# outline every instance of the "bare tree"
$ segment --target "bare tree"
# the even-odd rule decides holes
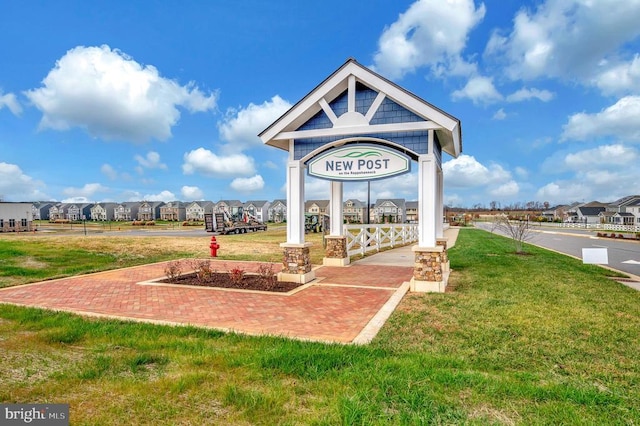
[[[515,247],[516,254],[520,254],[524,253],[524,243],[528,241],[532,238],[533,234],[528,220],[509,220],[508,216],[504,215],[499,215],[495,217],[492,228],[492,232],[497,231],[501,234],[505,235],[513,240]]]

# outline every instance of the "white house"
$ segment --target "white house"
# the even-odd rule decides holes
[[[186,221],[204,221],[204,213],[213,213],[214,203],[210,201],[195,201],[188,204],[185,209],[186,211]]]
[[[279,223],[287,221],[287,209],[286,200],[276,199],[270,204],[268,211],[268,221]]]
[[[261,222],[266,222],[269,217],[269,207],[271,203],[267,201],[261,200],[259,201],[247,201],[244,205],[244,211],[257,220]]]

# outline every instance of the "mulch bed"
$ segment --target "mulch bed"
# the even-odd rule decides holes
[[[181,275],[172,279],[164,279],[159,282],[182,285],[208,287],[262,291],[275,292],[288,292],[302,285],[303,284],[292,282],[281,282],[274,279],[266,279],[258,275],[249,274],[245,274],[240,282],[237,283],[230,279],[230,273],[221,272],[217,272],[211,274],[205,281],[198,278],[197,274],[193,273]]]

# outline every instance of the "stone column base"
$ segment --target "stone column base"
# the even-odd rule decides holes
[[[444,262],[445,247],[442,244],[435,247],[425,247],[413,246],[412,250],[415,254],[414,272],[410,284],[411,291],[420,292],[444,292],[446,288],[449,275]]]
[[[443,248],[442,261],[443,272],[449,272],[450,270],[450,262],[448,256],[448,239],[446,238],[437,238],[436,241],[436,245],[438,246],[442,246]]]
[[[345,266],[350,264],[350,259],[347,253],[347,238],[344,236],[325,236],[326,247],[325,252],[325,256],[323,259],[323,266]]]
[[[283,248],[283,268],[281,272],[277,274],[278,281],[292,282],[304,284],[315,279],[315,272],[312,270],[310,258],[310,249],[312,243],[295,244],[283,243],[279,245]]]

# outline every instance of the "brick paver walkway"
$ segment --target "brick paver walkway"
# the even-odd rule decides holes
[[[306,288],[291,295],[234,291],[197,287],[140,284],[145,281],[164,278],[165,262],[0,289],[0,302],[72,312],[80,314],[160,323],[192,325],[251,334],[279,335],[303,339],[336,342],[367,342],[377,331],[371,331],[371,324],[381,323],[377,313],[390,310],[388,303],[397,303],[407,288],[401,284],[411,279],[413,268],[401,266],[361,265],[353,264],[347,267],[320,267],[315,270],[316,280]],[[258,262],[213,261],[220,263],[219,270],[227,270],[237,265],[246,271],[256,271]],[[362,338],[363,329],[370,338]]]

